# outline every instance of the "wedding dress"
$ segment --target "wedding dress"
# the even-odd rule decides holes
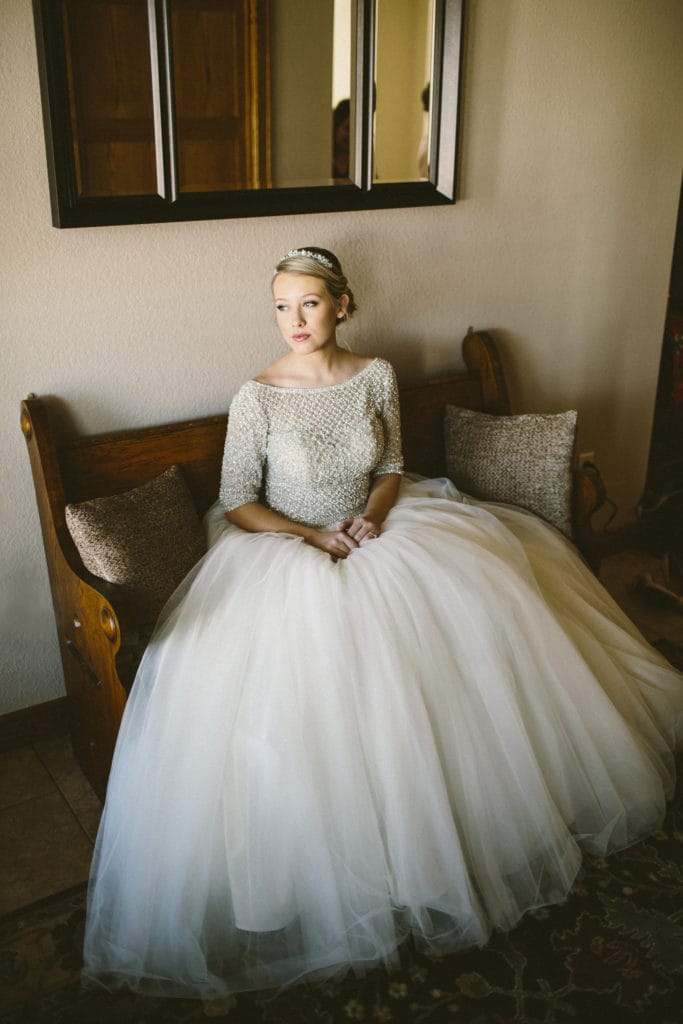
[[[401,469],[396,384],[390,365],[377,358],[344,384],[312,389],[276,388],[250,380],[232,403],[219,503],[208,514],[210,549],[167,604],[140,668],[122,723],[93,862],[85,943],[85,978],[150,993],[209,997],[397,963],[397,947],[409,936],[421,948],[441,953],[485,943],[493,928],[510,929],[528,909],[561,900],[571,888],[583,850],[603,856],[658,828],[674,786],[673,750],[683,717],[683,678],[641,637],[561,534],[524,510],[466,500],[447,479],[407,478],[379,536],[337,562],[293,535],[247,532],[227,522],[222,510],[258,499],[298,521],[325,526],[362,512],[372,479]]]

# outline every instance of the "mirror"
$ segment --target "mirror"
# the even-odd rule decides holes
[[[269,42],[271,77],[271,186],[277,188],[330,185],[336,181],[348,183],[350,120],[349,114],[352,76],[353,44],[353,13],[351,0],[304,0],[303,4],[292,0],[271,0]],[[344,117],[336,137],[345,136],[346,159],[338,174],[333,173],[336,106]]]
[[[426,205],[454,202],[462,11],[462,0],[33,0],[54,225],[60,227]]]
[[[432,0],[376,0],[375,63],[376,105],[374,123],[374,145],[373,180],[380,182],[414,181],[429,178],[429,89],[433,65],[433,29],[434,13]]]

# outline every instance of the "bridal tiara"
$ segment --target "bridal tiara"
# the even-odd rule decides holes
[[[333,270],[333,263],[325,256],[319,253],[304,249],[291,249],[282,260],[294,257],[306,257],[311,258],[317,261],[328,270]]]

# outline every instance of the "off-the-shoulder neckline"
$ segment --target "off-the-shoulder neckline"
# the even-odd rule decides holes
[[[312,386],[314,387],[289,387],[270,384],[252,378],[248,383],[274,391],[283,392],[315,392],[326,391],[344,387],[357,380],[371,368],[379,362],[379,357],[374,357],[358,372],[345,380],[335,384]]]

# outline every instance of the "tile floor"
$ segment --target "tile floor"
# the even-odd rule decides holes
[[[86,881],[102,805],[77,766],[68,736],[64,735],[0,754],[0,914],[12,911]],[[650,641],[667,640],[683,648],[683,614],[678,610],[653,606],[637,590],[637,579],[645,570],[656,578],[662,574],[658,560],[638,552],[624,552],[604,559],[601,576],[605,585]]]
[[[0,754],[0,915],[12,911],[86,881],[102,805],[77,766],[67,734]]]

